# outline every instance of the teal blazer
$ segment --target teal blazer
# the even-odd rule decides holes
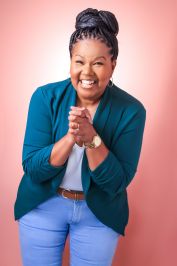
[[[146,115],[146,111],[142,103],[137,99],[115,85],[111,87],[107,86],[102,96],[93,119],[93,126],[109,150],[109,152],[105,159],[92,171],[89,167],[86,152],[84,151],[82,163],[81,176],[83,188],[87,204],[96,217],[103,223],[125,237],[125,228],[128,222],[129,214],[128,199],[126,190],[136,173],[141,149]],[[64,176],[66,169],[68,160],[61,166],[57,167],[50,165],[49,158],[54,144],[66,134],[68,130],[68,118],[70,107],[76,105],[76,99],[77,93],[72,85],[70,77],[65,80],[41,86],[36,89],[32,95],[29,106],[26,129],[24,139],[22,155],[22,163],[24,174],[20,182],[14,207],[14,212],[15,220],[17,220],[41,203],[45,201],[56,194]]]

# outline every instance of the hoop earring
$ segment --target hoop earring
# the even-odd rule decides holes
[[[113,86],[113,77],[111,77],[111,85],[109,80],[108,86],[111,87]]]

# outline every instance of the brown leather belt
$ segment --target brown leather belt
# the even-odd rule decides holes
[[[59,187],[57,191],[57,192],[63,196],[65,198],[67,198],[77,200],[81,200],[85,199],[84,193],[82,191],[78,191],[66,189]]]

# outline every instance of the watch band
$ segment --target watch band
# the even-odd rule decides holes
[[[88,144],[83,143],[83,146],[86,148],[92,148],[90,149],[96,148],[100,146],[102,141],[99,135],[98,134],[94,136],[92,142]]]

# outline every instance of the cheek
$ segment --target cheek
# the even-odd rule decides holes
[[[101,84],[102,82],[103,84],[108,82],[110,78],[110,75],[108,73],[104,73],[102,74],[101,74],[99,78]]]
[[[110,76],[111,78],[111,73],[110,68],[106,67],[102,69],[98,72],[98,76],[100,80],[100,81],[105,82],[108,80],[109,80]]]
[[[79,72],[79,70],[75,68],[71,68],[70,70],[70,74],[72,78],[78,78]]]

